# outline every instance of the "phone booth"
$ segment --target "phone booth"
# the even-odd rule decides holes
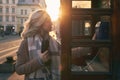
[[[117,21],[120,21],[120,17],[117,18],[120,12],[119,7],[118,0],[61,0],[61,8],[62,14],[60,27],[61,37],[61,80],[118,80],[118,77],[117,77],[119,73],[117,71],[118,69],[117,64],[119,61],[118,57],[116,55],[120,52],[118,48],[119,47],[119,43],[118,42],[119,38],[118,37],[120,33],[119,32],[117,29],[119,29],[118,26],[120,26],[120,23]]]

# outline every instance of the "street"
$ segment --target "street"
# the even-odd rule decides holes
[[[13,37],[15,38],[11,38],[0,41],[0,63],[4,62],[6,58],[6,57],[11,56],[16,56],[16,50],[17,50],[21,40],[19,37]]]
[[[0,40],[0,64],[1,64],[6,61],[6,57],[13,56],[15,60],[16,58],[16,52],[20,44],[21,40],[22,39],[18,36],[8,36],[4,38],[5,39]],[[24,80],[23,77],[24,79],[24,75],[17,75],[16,72],[10,73],[5,73],[7,72],[3,73],[4,72],[1,73],[0,71],[0,80]]]

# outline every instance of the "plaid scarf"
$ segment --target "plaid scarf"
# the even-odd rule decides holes
[[[43,52],[41,52],[42,50],[41,51],[42,47],[41,49],[42,46],[42,40],[43,42],[42,38],[41,38],[37,35],[34,37],[28,37],[27,41],[28,39],[28,44],[29,58],[32,59],[33,59],[40,56],[39,54]],[[42,79],[47,80],[49,76],[49,72],[47,68],[45,67],[42,68],[44,69],[40,69],[30,74],[29,77],[31,79],[35,79],[36,78],[38,79],[41,78],[39,79],[44,78]],[[42,62],[41,60],[40,58],[40,62]],[[42,64],[43,63],[41,63],[41,64]]]
[[[51,80],[51,79],[49,79],[50,73],[52,75],[52,80],[56,80],[60,80],[60,54],[59,50],[60,52],[60,47],[56,40],[55,40],[51,37],[50,36],[49,43],[47,45],[49,46],[48,50],[49,50],[51,57],[51,63],[49,71],[47,67],[44,67],[43,71],[42,69],[38,70],[37,71],[30,74],[29,78],[44,78],[44,80],[50,80]],[[32,59],[41,55],[38,54],[41,53],[45,51],[46,49],[46,47],[42,47],[45,45],[43,44],[48,42],[43,42],[45,43],[41,42],[44,40],[37,35],[34,37],[29,37],[28,40],[28,45],[29,55],[30,59]],[[44,72],[45,68],[47,71],[48,72]]]

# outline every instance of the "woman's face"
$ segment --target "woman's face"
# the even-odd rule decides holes
[[[50,32],[52,29],[52,23],[50,18],[48,18],[43,25],[43,28],[46,32]]]

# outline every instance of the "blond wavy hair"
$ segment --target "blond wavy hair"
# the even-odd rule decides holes
[[[37,10],[31,13],[27,20],[24,24],[24,28],[22,34],[21,32],[21,37],[24,38],[30,37],[31,36],[35,36],[37,34],[41,34],[43,30],[41,29],[43,29],[42,26],[47,19],[50,18],[49,14],[44,10],[40,9],[38,10]]]

